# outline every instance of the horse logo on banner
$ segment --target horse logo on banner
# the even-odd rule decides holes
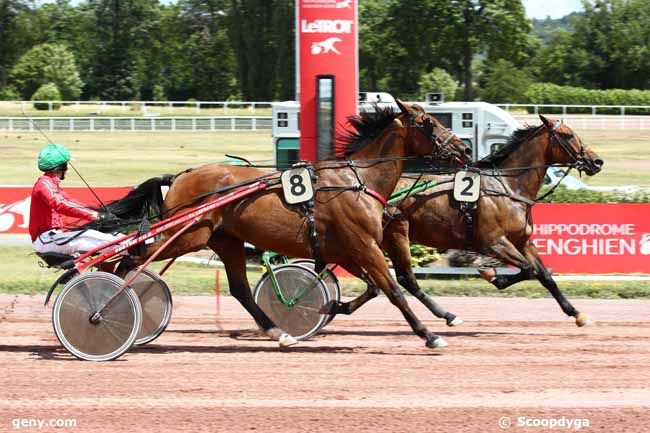
[[[326,54],[330,52],[333,52],[338,55],[341,55],[341,53],[335,46],[335,44],[342,41],[339,37],[332,37],[320,42],[314,42],[311,47],[311,52],[313,55]]]

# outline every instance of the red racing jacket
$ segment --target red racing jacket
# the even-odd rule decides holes
[[[46,173],[38,179],[33,188],[31,195],[29,230],[32,241],[35,241],[38,236],[48,230],[58,228],[64,228],[63,216],[75,217],[89,221],[94,221],[97,217],[97,212],[77,202],[61,189],[59,178],[50,173]]]

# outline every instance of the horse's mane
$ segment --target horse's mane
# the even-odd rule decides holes
[[[529,125],[514,131],[505,145],[496,151],[488,155],[480,160],[475,162],[472,166],[479,168],[491,168],[499,165],[513,152],[519,148],[523,143],[527,141],[538,132],[541,126],[533,125]]]
[[[336,148],[336,153],[345,155],[346,157],[372,143],[382,132],[387,127],[401,114],[389,106],[382,108],[375,104],[373,112],[364,112],[356,116],[350,116],[348,120],[352,128],[346,130],[346,132],[337,139]]]

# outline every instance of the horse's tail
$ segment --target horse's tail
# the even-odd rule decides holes
[[[121,219],[129,220],[140,219],[146,216],[151,217],[158,217],[161,213],[163,201],[163,195],[161,189],[164,186],[171,186],[176,175],[167,174],[146,180],[139,185],[122,198],[111,202],[106,205],[108,211],[112,213]]]

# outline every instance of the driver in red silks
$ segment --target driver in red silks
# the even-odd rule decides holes
[[[65,177],[68,162],[71,158],[69,151],[61,144],[49,144],[39,152],[38,163],[39,169],[45,173],[36,182],[32,190],[30,211],[29,230],[35,251],[39,253],[53,252],[69,255],[76,253],[89,251],[116,239],[116,236],[90,229],[82,230],[64,231],[63,216],[67,216],[89,221],[108,218],[112,215],[88,208],[77,202],[61,189],[60,183]]]

